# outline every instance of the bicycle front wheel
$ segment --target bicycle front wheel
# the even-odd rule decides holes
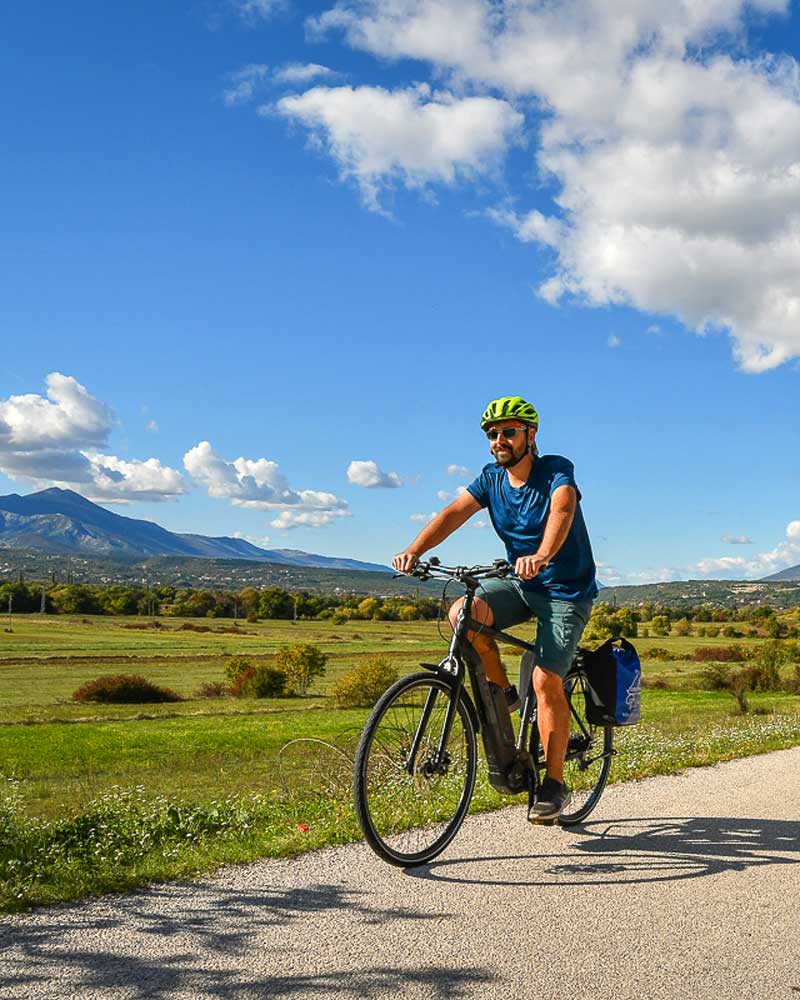
[[[581,673],[567,675],[564,686],[571,717],[570,736],[564,769],[564,779],[571,791],[570,800],[557,821],[566,827],[584,821],[598,803],[608,779],[613,752],[613,726],[594,726],[586,719],[586,677]]]
[[[355,756],[354,795],[357,818],[368,844],[383,859],[402,868],[423,864],[435,858],[452,840],[466,816],[474,788],[477,764],[476,733],[464,700],[460,697],[447,743],[442,747],[442,736],[447,710],[453,698],[453,685],[445,678],[420,673],[405,677],[393,684],[377,702],[364,728]]]

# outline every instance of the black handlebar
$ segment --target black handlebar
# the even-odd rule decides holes
[[[498,578],[504,578],[513,572],[513,566],[504,559],[496,559],[491,565],[457,566],[446,566],[441,563],[438,557],[432,556],[428,561],[419,561],[410,572],[405,574],[399,573],[395,577],[412,576],[424,581],[437,577],[452,579],[466,584],[470,584],[481,579]]]

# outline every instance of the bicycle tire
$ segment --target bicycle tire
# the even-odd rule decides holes
[[[446,760],[439,761],[435,758],[447,706],[452,697],[453,684],[445,678],[427,673],[419,673],[397,680],[379,699],[365,725],[355,754],[353,788],[356,816],[367,843],[380,858],[397,867],[411,867],[427,863],[440,854],[454,837],[466,816],[474,788],[477,769],[477,739],[471,716],[462,697],[459,702],[446,749]],[[423,707],[432,698],[429,715],[420,734],[419,749],[411,771],[408,770],[409,752],[423,716]]]
[[[566,808],[558,818],[559,824],[565,826],[575,825],[585,820],[598,804],[607,782],[612,761],[614,729],[612,725],[596,726],[588,722],[586,715],[586,692],[587,680],[583,673],[578,672],[567,676],[565,680],[565,692],[570,709],[571,724],[569,745],[565,762],[564,779],[571,791],[571,796]]]

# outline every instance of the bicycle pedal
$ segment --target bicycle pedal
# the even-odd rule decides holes
[[[535,816],[528,816],[528,822],[530,825],[543,826],[555,826],[557,821],[556,818],[542,818]]]

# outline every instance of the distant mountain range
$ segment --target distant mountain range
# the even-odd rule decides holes
[[[352,559],[330,557],[288,549],[265,550],[243,539],[174,533],[152,522],[119,515],[88,500],[74,491],[51,488],[24,496],[13,494],[0,497],[0,548],[46,552],[44,553],[131,560],[160,556],[259,561],[283,565],[369,571],[387,573],[388,567]]]
[[[776,573],[763,578],[763,581],[770,582],[793,581],[800,581],[800,565],[788,568]]]

